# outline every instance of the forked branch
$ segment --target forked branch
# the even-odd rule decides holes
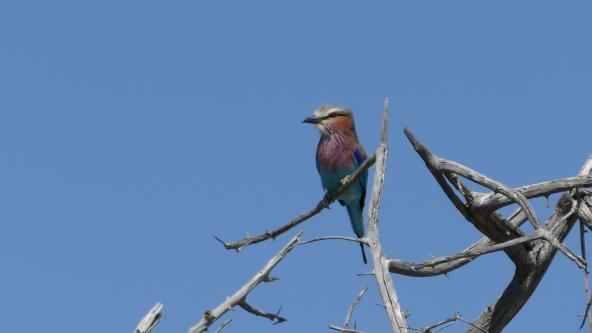
[[[278,323],[287,320],[276,314],[270,314],[246,304],[246,297],[262,282],[274,281],[269,275],[271,272],[287,255],[296,245],[299,241],[302,233],[301,231],[298,235],[293,238],[273,257],[269,261],[260,271],[256,273],[250,281],[249,281],[236,292],[215,308],[205,312],[201,320],[195,325],[189,329],[189,333],[198,333],[206,331],[211,325],[228,311],[237,305],[250,312],[257,315],[266,317]]]

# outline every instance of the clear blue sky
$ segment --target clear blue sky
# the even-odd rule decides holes
[[[313,159],[318,133],[299,122],[323,102],[353,107],[360,137],[369,152],[377,146],[383,98],[392,98],[391,145],[380,228],[386,253],[397,258],[418,261],[459,251],[481,237],[453,208],[404,137],[402,129],[408,125],[436,154],[462,162],[512,186],[575,175],[590,151],[590,126],[592,119],[592,4],[584,1],[380,1],[370,3],[335,1],[282,2],[274,1],[4,1],[0,3],[0,301],[3,332],[129,332],[156,301],[164,302],[166,318],[155,332],[185,332],[206,310],[220,303],[255,273],[297,230],[272,242],[251,247],[238,254],[223,249],[213,238],[214,234],[230,241],[280,225],[313,206],[323,195]],[[283,279],[261,287],[249,297],[252,304],[274,312],[280,305],[289,321],[278,327],[238,310],[227,315],[235,320],[224,332],[323,332],[330,323],[341,324],[348,306],[364,284],[372,287],[354,315],[360,329],[369,332],[388,332],[388,326],[373,279],[355,276],[370,269],[361,262],[358,246],[347,242],[326,242],[296,249],[274,272]],[[492,254],[446,276],[424,279],[393,276],[404,308],[411,311],[410,324],[419,328],[458,312],[473,320],[501,291],[512,276],[513,264],[502,254]],[[507,328],[507,332],[576,332],[584,305],[581,272],[560,254],[531,300]],[[345,211],[337,206],[299,227],[307,238],[322,235],[352,235]],[[535,205],[541,218],[551,213],[541,200]],[[447,332],[464,331],[460,323]],[[577,250],[576,236],[567,241]]]

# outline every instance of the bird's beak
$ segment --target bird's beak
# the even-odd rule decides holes
[[[303,123],[316,124],[320,123],[320,118],[317,117],[313,115],[306,118],[302,121]]]

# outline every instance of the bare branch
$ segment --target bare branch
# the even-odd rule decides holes
[[[195,325],[189,329],[189,333],[198,333],[204,331],[223,315],[235,306],[243,303],[249,293],[255,289],[261,282],[270,281],[269,276],[270,273],[275,267],[296,245],[299,242],[302,232],[301,232],[293,238],[273,257],[269,261],[260,271],[255,274],[253,278],[249,281],[236,292],[222,303],[212,310],[209,310],[205,312],[202,319]]]
[[[315,242],[327,240],[341,240],[354,242],[364,244],[368,244],[367,240],[364,238],[359,238],[340,236],[326,236],[322,237],[319,237],[305,241],[300,242],[296,245],[303,245]]]
[[[279,316],[280,311],[281,313],[282,308],[280,307],[276,314],[268,313],[262,310],[252,306],[247,303],[246,299],[241,301],[238,305],[246,311],[257,316],[267,318],[274,322],[274,325],[277,324],[287,321],[288,320],[283,317]]]
[[[395,333],[407,333],[407,325],[406,320],[401,310],[397,295],[388,268],[388,261],[384,256],[381,245],[379,235],[377,224],[386,167],[388,126],[388,101],[386,99],[383,116],[381,143],[376,153],[377,159],[377,163],[371,198],[368,210],[368,238],[374,265],[374,273],[387,315],[391,323],[391,327]]]
[[[362,331],[354,329],[344,328],[333,325],[329,325],[329,327],[330,329],[338,331],[342,333],[365,333]]]
[[[302,214],[288,223],[274,230],[268,231],[260,235],[251,237],[251,236],[245,238],[239,241],[232,243],[223,242],[219,237],[214,237],[223,244],[226,249],[232,249],[239,251],[249,245],[261,242],[270,239],[274,239],[278,236],[286,232],[316,215],[326,208],[332,203],[354,183],[359,180],[363,173],[371,167],[376,162],[376,153],[371,154],[350,177],[345,177],[339,188],[334,191],[328,191],[324,196],[322,200],[318,202],[316,206],[308,211]]]
[[[547,233],[542,229],[534,232],[526,236],[510,240],[503,243],[486,246],[480,246],[468,249],[462,252],[452,255],[435,258],[420,264],[415,264],[393,259],[388,259],[389,269],[391,272],[410,276],[424,277],[444,274],[462,266],[470,261],[474,258],[485,254],[495,252],[506,249],[510,247],[530,242],[537,239],[544,239]]]
[[[461,214],[469,221],[474,222],[474,219],[467,207],[455,193],[438,168],[439,163],[441,159],[436,156],[419,141],[411,131],[409,128],[405,128],[404,132],[416,151],[424,161],[429,171],[430,171],[449,199]]]
[[[544,196],[548,196],[552,194],[562,192],[576,188],[588,187],[592,186],[592,177],[588,176],[575,176],[534,184],[523,186],[515,189],[528,199]],[[485,209],[495,210],[504,207],[513,203],[513,200],[505,195],[494,192],[482,197],[476,205]]]
[[[138,324],[134,332],[137,333],[150,333],[159,323],[162,320],[163,316],[162,314],[163,304],[159,302],[157,302],[145,316],[141,320]]]
[[[457,162],[439,158],[434,155],[418,141],[408,128],[405,132],[422,158],[427,159],[426,163],[431,171],[435,176],[441,173],[452,173],[463,177],[490,189],[496,193],[502,193],[520,206],[527,216],[533,227],[537,230],[544,228],[526,197],[520,192],[509,186],[503,184]],[[551,233],[544,234],[544,239],[550,242],[580,268],[584,268],[586,264],[584,260],[556,239],[556,237]],[[475,221],[472,214],[467,213],[469,221]],[[466,211],[467,207],[463,205],[462,211]],[[465,189],[459,187],[459,190],[464,192]],[[447,183],[445,186],[449,187]]]
[[[365,286],[356,297],[347,312],[344,324],[344,328],[349,328],[350,322],[355,308],[360,302],[362,298],[365,294],[367,291],[369,287]]]
[[[447,325],[441,329],[438,332],[452,325],[452,323],[457,322],[455,321],[460,321],[479,330],[484,333],[488,333],[487,331],[472,323],[463,319],[460,313],[455,313],[450,317],[446,319],[426,327],[418,329],[410,329],[413,330],[417,331],[420,333],[430,333],[435,328],[445,325]]]
[[[487,307],[475,322],[475,324],[491,333],[501,332],[508,323],[519,311],[532,295],[545,274],[558,250],[550,242],[539,240],[534,241],[525,262],[516,266],[516,270],[513,278],[502,294]],[[546,225],[546,229],[550,232],[561,242],[565,238],[577,220],[577,202],[570,191],[561,197]],[[470,328],[467,332],[473,333],[482,332],[474,328]]]

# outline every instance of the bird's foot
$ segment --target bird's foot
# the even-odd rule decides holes
[[[346,185],[344,184],[348,183],[351,178],[351,176],[349,175],[347,175],[341,179],[341,185]]]
[[[331,202],[328,197],[328,195],[325,195],[321,201],[320,203],[321,205],[322,206],[328,209],[330,209],[330,206]]]

